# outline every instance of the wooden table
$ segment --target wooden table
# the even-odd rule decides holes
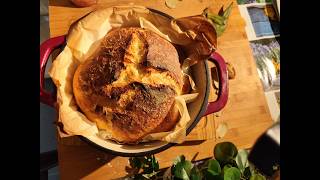
[[[204,118],[208,123],[206,124],[203,119],[198,125],[196,129],[188,137],[189,140],[201,139],[209,139],[204,141],[189,141],[183,144],[175,146],[156,155],[161,167],[167,167],[171,165],[173,159],[178,155],[183,154],[189,159],[195,158],[197,160],[213,156],[213,148],[216,143],[223,141],[231,141],[239,148],[251,148],[255,141],[267,128],[271,126],[272,122],[263,91],[257,72],[255,63],[244,28],[246,24],[241,17],[235,0],[234,7],[231,14],[228,27],[224,34],[218,40],[218,52],[228,61],[233,64],[236,70],[236,78],[229,81],[229,100],[226,106],[222,111],[219,117],[214,117],[212,114]],[[115,179],[125,176],[125,166],[128,165],[128,158],[110,155],[98,150],[74,137],[63,139],[58,138],[59,167],[61,179]],[[186,0],[178,1],[178,6],[174,9],[168,9],[165,5],[164,0],[137,0],[133,1],[125,0],[100,0],[96,6],[85,8],[76,8],[67,0],[49,0],[50,37],[66,34],[71,24],[88,13],[97,8],[106,7],[133,2],[138,5],[142,5],[162,11],[174,17],[181,17],[200,14],[205,7],[212,6],[213,10],[217,11],[223,5],[227,6],[231,1],[229,0]],[[222,139],[217,139],[215,135],[215,130],[220,122],[227,122],[229,129],[227,133]],[[201,134],[201,130],[206,132]],[[205,126],[205,128],[198,127]]]

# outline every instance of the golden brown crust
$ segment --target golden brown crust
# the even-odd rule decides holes
[[[171,108],[164,120],[152,131],[152,133],[163,132],[170,130],[172,130],[175,126],[180,117],[180,114],[177,108],[176,108],[174,103],[173,103]]]
[[[117,136],[119,141],[136,141],[152,131],[158,126],[159,126],[170,110],[170,108],[174,102],[175,92],[170,88],[166,86],[158,87],[154,87],[147,85],[139,84],[135,85],[136,94],[131,102],[126,105],[124,110],[116,108],[114,109],[113,114],[114,116],[112,120],[113,127],[117,128],[121,134]],[[125,137],[122,139],[118,138],[121,136]],[[177,119],[171,119],[174,121]]]
[[[174,107],[174,99],[176,95],[180,94],[183,86],[183,78],[180,66],[177,52],[171,44],[157,35],[149,31],[139,28],[120,28],[109,32],[103,41],[99,52],[94,58],[86,61],[78,67],[75,73],[73,81],[73,89],[75,98],[78,105],[87,117],[90,120],[97,123],[98,128],[108,131],[116,141],[124,143],[135,143],[142,139],[144,136],[153,132],[161,132],[171,130],[177,122],[179,115],[178,111]]]
[[[177,56],[178,58],[178,53],[174,46],[169,42],[167,41],[163,41],[160,36],[157,36],[153,33],[149,31],[146,31],[145,36],[144,36],[148,44],[147,63],[148,66],[151,66],[160,69],[166,70],[172,73],[176,81],[181,85],[183,84],[182,77],[182,72],[181,70],[179,61],[176,61]]]

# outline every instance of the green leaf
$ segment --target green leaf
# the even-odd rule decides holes
[[[185,180],[190,180],[190,179],[187,173],[183,167],[179,172],[175,173],[175,177]]]
[[[259,174],[253,174],[250,178],[249,180],[266,180],[266,179],[263,175]]]
[[[214,175],[219,175],[221,172],[221,168],[219,162],[217,160],[211,159],[210,161],[209,159],[208,165],[208,169],[207,171],[213,175],[216,176]]]
[[[151,160],[152,169],[155,171],[158,171],[159,169],[159,164],[154,155],[152,155]]]
[[[232,165],[228,164],[227,164],[223,167],[222,172],[223,175],[226,171],[228,169],[232,167]]]
[[[214,149],[214,155],[215,159],[217,159],[220,163],[225,163],[229,162],[234,159],[237,155],[237,149],[235,145],[233,143],[229,142],[222,142],[217,144]]]
[[[240,176],[241,176],[239,169],[235,168],[236,167],[232,167],[230,168],[229,168],[225,171],[224,176],[224,180],[240,180]]]
[[[207,17],[215,24],[220,25],[225,25],[225,18],[221,16],[212,14],[211,13],[207,13]]]
[[[190,176],[190,180],[201,180],[202,178],[202,174],[200,170],[195,166],[191,169]]]
[[[193,168],[193,164],[189,161],[185,161],[182,163],[182,167],[184,168],[188,175],[190,175],[191,169]]]
[[[181,156],[176,157],[174,161],[173,162],[174,166],[175,165],[180,162],[185,161],[185,156],[183,155],[179,155]]]
[[[246,0],[237,0],[238,5],[245,4]]]
[[[243,173],[245,169],[245,168],[249,167],[248,158],[248,152],[246,150],[240,149],[242,150],[239,150],[237,155],[235,159],[237,165],[241,173]]]
[[[224,11],[223,16],[224,18],[228,19],[229,15],[230,16],[232,8],[233,2],[227,7],[228,8]]]
[[[225,29],[224,25],[220,25],[213,23],[210,19],[210,23],[211,21],[213,26],[214,27],[217,34],[217,36],[220,36],[224,31],[224,27]]]
[[[208,180],[223,180],[224,178],[222,174],[218,175],[215,175],[215,176],[210,173],[211,172],[206,171],[204,172],[204,176],[205,178],[203,179]]]
[[[178,178],[180,178],[184,180],[189,180],[189,176],[192,168],[193,168],[193,164],[189,161],[186,161],[184,156],[183,155],[178,157],[174,160],[173,173],[173,175]]]
[[[225,30],[227,26],[227,22],[229,17],[231,13],[233,3],[231,3],[227,8],[226,10],[223,10],[223,7],[220,9],[217,15],[212,13],[208,12],[208,9],[206,9],[203,11],[203,15],[209,20],[214,27],[217,33],[217,36],[220,36]]]

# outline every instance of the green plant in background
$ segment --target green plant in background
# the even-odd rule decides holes
[[[209,11],[207,7],[203,12],[203,14],[209,21],[214,27],[216,31],[218,37],[222,35],[225,30],[227,26],[228,19],[231,13],[233,2],[225,9],[224,11],[222,6],[217,15],[210,12]]]
[[[138,157],[130,158],[130,168],[132,176],[126,178],[135,180],[146,179],[182,180],[203,180],[201,179],[210,180],[266,180],[266,177],[260,173],[253,166],[249,164],[248,159],[248,150],[238,150],[234,144],[230,142],[223,142],[218,144],[214,147],[213,152],[214,158],[196,162],[192,163],[192,162],[186,159],[184,155],[180,155],[173,161],[173,165],[169,168],[165,170],[159,170],[159,165],[157,161],[154,156]],[[275,169],[276,171],[279,167],[277,165]]]

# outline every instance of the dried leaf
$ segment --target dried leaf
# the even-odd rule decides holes
[[[198,98],[199,93],[190,93],[192,94],[181,95],[181,97],[187,102],[185,103],[189,103],[195,100],[196,98],[197,96]]]
[[[222,6],[219,11],[218,14],[219,16],[223,16],[224,12],[223,10],[224,6]]]
[[[222,113],[222,111],[217,111],[219,112],[214,113],[215,117],[221,117]]]
[[[187,34],[196,41],[199,43],[193,44],[189,47],[195,51],[193,52],[198,52],[199,55],[208,56],[216,49],[217,45],[217,39],[216,32],[214,28],[210,22],[209,23],[208,19],[200,15],[195,16],[185,17],[184,17],[173,20],[173,24],[177,24],[181,31]]]
[[[226,65],[227,65],[228,79],[234,79],[236,75],[236,72],[234,67],[231,63],[227,62]]]
[[[147,179],[150,179],[154,176],[160,172],[151,172],[153,173],[146,174],[142,174],[143,177]]]
[[[163,176],[163,180],[171,180],[172,178],[171,167],[167,168],[168,169],[164,172]]]
[[[226,134],[228,130],[228,125],[224,122],[223,122],[219,124],[217,129],[216,130],[216,134],[218,138],[223,138]]]
[[[165,3],[167,7],[171,9],[176,8],[176,7],[178,0],[166,0]]]
[[[218,72],[216,67],[212,67],[214,68],[211,68],[211,76],[213,87],[215,90],[219,90],[219,77],[218,79],[219,75],[218,77]]]
[[[195,83],[190,75],[186,74],[184,74],[188,77],[190,85],[193,91],[194,90],[195,92],[196,88],[196,87]]]

